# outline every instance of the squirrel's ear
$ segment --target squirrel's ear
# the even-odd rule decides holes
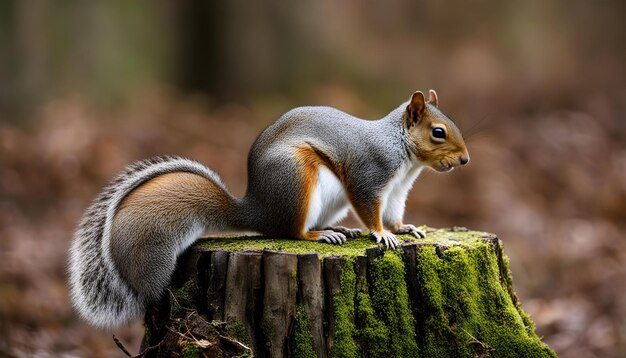
[[[430,89],[429,92],[429,101],[427,102],[437,107],[438,107],[438,99],[436,91],[432,89]]]
[[[410,102],[407,107],[408,119],[408,123],[409,127],[416,124],[422,117],[423,113],[425,109],[425,98],[423,92],[418,91],[413,94]]]

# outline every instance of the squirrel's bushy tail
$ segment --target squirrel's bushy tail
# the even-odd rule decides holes
[[[71,299],[74,306],[82,318],[95,326],[106,328],[118,326],[138,317],[145,312],[146,305],[155,300],[154,296],[133,288],[121,275],[112,258],[111,249],[111,228],[114,216],[121,202],[131,191],[149,180],[161,175],[174,172],[184,172],[196,174],[206,178],[222,191],[228,193],[217,174],[199,163],[186,158],[163,156],[137,162],[129,166],[108,185],[91,204],[83,216],[74,236],[70,251],[69,266],[69,279]],[[151,285],[158,290],[162,290],[169,282],[177,255],[193,243],[202,230],[197,224],[181,233],[175,233],[177,242],[174,246],[168,246],[169,250],[155,251],[163,255],[170,254],[174,257],[157,258],[169,261],[161,271],[168,271],[150,277],[146,285]],[[142,253],[148,256],[152,253]]]

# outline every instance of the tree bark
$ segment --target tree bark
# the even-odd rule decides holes
[[[261,238],[213,239],[201,241],[181,256],[169,291],[160,304],[150,308],[146,316],[146,336],[143,347],[149,356],[240,356],[253,353],[255,357],[370,357],[383,355],[398,357],[458,356],[476,357],[556,356],[536,335],[532,322],[523,311],[511,285],[511,278],[500,240],[492,235],[455,229],[431,231],[425,240],[406,239],[400,250],[385,250],[365,238],[354,239],[343,247],[312,243]],[[310,248],[319,248],[319,253],[309,252]]]

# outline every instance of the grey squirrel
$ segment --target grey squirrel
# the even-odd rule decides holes
[[[436,91],[430,90],[428,102],[422,92],[415,92],[410,99],[380,120],[362,120],[331,107],[300,107],[287,112],[262,132],[251,147],[248,159],[248,190],[241,200],[229,193],[216,173],[195,161],[178,157],[164,156],[137,162],[129,166],[106,187],[87,209],[75,233],[70,251],[69,279],[72,302],[82,318],[97,327],[113,327],[121,325],[141,315],[148,305],[158,302],[171,278],[178,256],[205,231],[253,231],[266,235],[341,244],[361,234],[361,230],[335,226],[352,208],[377,243],[383,242],[387,247],[397,248],[400,244],[395,234],[410,234],[423,238],[423,231],[402,221],[407,195],[419,174],[425,166],[444,173],[470,160],[461,132],[455,124],[439,110]]]

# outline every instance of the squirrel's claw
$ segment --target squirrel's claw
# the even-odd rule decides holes
[[[410,224],[403,224],[397,229],[396,229],[394,233],[400,235],[404,234],[408,234],[412,235],[417,238],[424,238],[426,235],[425,231],[419,229],[415,226]]]
[[[380,232],[372,230],[370,234],[377,244],[383,242],[387,249],[388,248],[395,249],[400,247],[400,243],[396,236],[392,233],[388,231],[384,230],[380,231]]]
[[[325,231],[320,231],[319,237],[316,241],[332,244],[340,245],[344,244],[347,240],[346,236],[344,234],[330,230],[323,230]]]
[[[362,235],[362,231],[359,229],[354,229],[341,226],[335,226],[331,227],[328,227],[323,230],[328,230],[336,232],[343,234],[346,238],[351,239],[355,238]]]

